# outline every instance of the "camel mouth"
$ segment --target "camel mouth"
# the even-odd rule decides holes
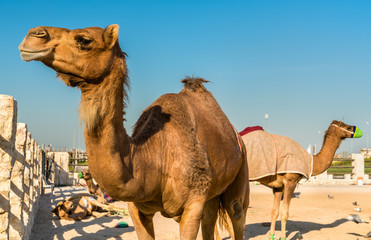
[[[36,51],[30,50],[20,49],[21,53],[21,57],[24,61],[28,62],[34,60],[40,60],[47,56],[51,51],[53,49],[49,48],[47,49]]]

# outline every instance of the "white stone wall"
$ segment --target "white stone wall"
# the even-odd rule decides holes
[[[362,179],[363,181],[364,175],[364,166],[365,168],[364,161],[364,156],[361,154],[352,154],[352,159],[354,159],[354,161],[352,163],[353,168],[352,171],[353,179],[358,181],[358,179]]]
[[[58,186],[69,185],[69,153],[67,152],[49,152],[48,154],[53,156],[55,165],[54,166],[54,173],[52,176],[52,180],[55,186]]]
[[[9,232],[10,239],[18,239],[19,237],[23,237],[23,233],[25,228],[22,221],[23,215],[22,211],[23,207],[23,202],[25,190],[23,185],[24,175],[23,176],[24,170],[26,145],[27,135],[27,128],[26,124],[22,123],[18,123],[17,126],[16,138],[15,147],[15,161],[13,165],[12,163],[10,194],[10,208],[12,213],[10,217]]]
[[[9,239],[9,235],[10,197],[10,180],[11,176],[12,164],[14,161],[15,141],[16,133],[17,111],[17,103],[12,97],[4,95],[0,95],[0,239]]]
[[[32,228],[34,217],[36,213],[38,201],[42,189],[41,172],[41,168],[44,155],[40,148],[27,129],[26,123],[17,123],[17,102],[10,96],[4,95],[0,95],[0,240],[7,240],[28,239]]]

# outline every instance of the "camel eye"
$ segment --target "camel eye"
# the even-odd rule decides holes
[[[86,47],[87,46],[94,40],[90,39],[89,39],[82,36],[76,36],[75,41],[76,39],[76,42],[82,46]]]

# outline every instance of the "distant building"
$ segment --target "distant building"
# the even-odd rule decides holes
[[[344,151],[343,152],[337,153],[334,155],[334,158],[350,158],[351,157],[351,153]]]
[[[367,148],[362,148],[360,151],[360,153],[364,155],[365,158],[370,158],[371,156],[371,149]]]

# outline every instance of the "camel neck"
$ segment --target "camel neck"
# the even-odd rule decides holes
[[[323,145],[321,150],[317,155],[313,156],[313,171],[312,175],[315,176],[320,174],[324,172],[330,167],[333,160],[333,158],[337,149],[338,149],[340,145],[342,140],[338,137],[332,134],[326,134]]]
[[[82,93],[80,110],[80,114],[85,124],[85,139],[90,171],[92,175],[102,189],[115,198],[125,200],[133,200],[131,196],[125,196],[125,189],[133,188],[127,183],[132,177],[131,161],[130,157],[131,141],[124,128],[123,123],[124,97],[126,95],[124,87],[126,77],[125,66],[119,63],[114,63],[111,73],[107,76],[98,84],[81,89]]]
[[[117,146],[115,143],[124,141],[128,145],[130,141],[123,125],[124,95],[126,95],[124,87],[124,83],[126,76],[124,71],[120,69],[120,64],[115,64],[110,74],[103,79],[99,84],[91,85],[82,90],[80,110],[80,118],[84,121],[85,127],[85,137],[91,145],[100,145],[104,144],[105,148],[109,147],[118,151]]]
[[[87,185],[89,193],[94,194],[97,192],[97,186],[94,184],[92,179],[85,179],[85,181]]]

